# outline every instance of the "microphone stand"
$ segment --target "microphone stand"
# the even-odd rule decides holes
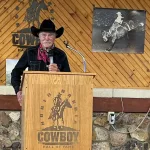
[[[84,57],[81,53],[82,52],[80,52],[77,50],[69,46],[68,41],[65,42],[64,40],[64,44],[66,45],[66,49],[67,48],[74,51],[79,54],[82,58],[83,62],[83,69],[85,73],[86,71],[86,61]]]

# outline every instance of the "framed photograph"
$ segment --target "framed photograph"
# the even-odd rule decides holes
[[[6,59],[6,85],[11,85],[11,73],[18,61],[18,59]]]
[[[14,68],[19,60],[17,59],[6,59],[6,85],[11,85],[11,73]],[[26,72],[28,69],[29,68],[26,68]]]
[[[140,53],[140,54],[144,52],[145,29],[146,17],[146,11],[144,10],[139,10],[119,9],[99,8],[94,8],[93,15],[93,22],[92,43],[92,51],[95,52],[104,52],[125,53]]]

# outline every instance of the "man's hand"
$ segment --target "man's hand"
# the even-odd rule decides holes
[[[22,99],[23,99],[22,95],[22,91],[18,91],[17,94],[17,98],[20,105],[21,107],[22,105]]]
[[[60,71],[57,65],[58,64],[53,64],[55,63],[49,65],[49,71],[55,72],[59,72]]]

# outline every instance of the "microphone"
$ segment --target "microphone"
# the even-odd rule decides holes
[[[66,48],[70,48],[69,49],[74,51],[79,54],[82,58],[83,62],[83,69],[85,73],[86,71],[86,62],[85,57],[81,54],[82,53],[77,50],[69,46],[69,42],[67,41],[62,42],[66,45]]]
[[[52,64],[54,63],[53,54],[53,50],[50,50],[48,53],[48,57],[51,65]]]

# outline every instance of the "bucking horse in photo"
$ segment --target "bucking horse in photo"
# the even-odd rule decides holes
[[[114,22],[111,27],[107,30],[102,31],[102,38],[104,42],[108,42],[110,40],[111,40],[110,43],[111,42],[110,46],[105,50],[110,51],[112,50],[114,45],[115,45],[116,40],[117,40],[125,36],[126,34],[128,38],[128,33],[133,30],[137,29],[139,27],[143,27],[144,25],[144,23],[140,23],[136,24],[131,20],[130,20],[126,22],[122,22],[124,21],[120,19],[124,18],[120,15],[122,13],[117,13],[118,15],[117,19]]]

